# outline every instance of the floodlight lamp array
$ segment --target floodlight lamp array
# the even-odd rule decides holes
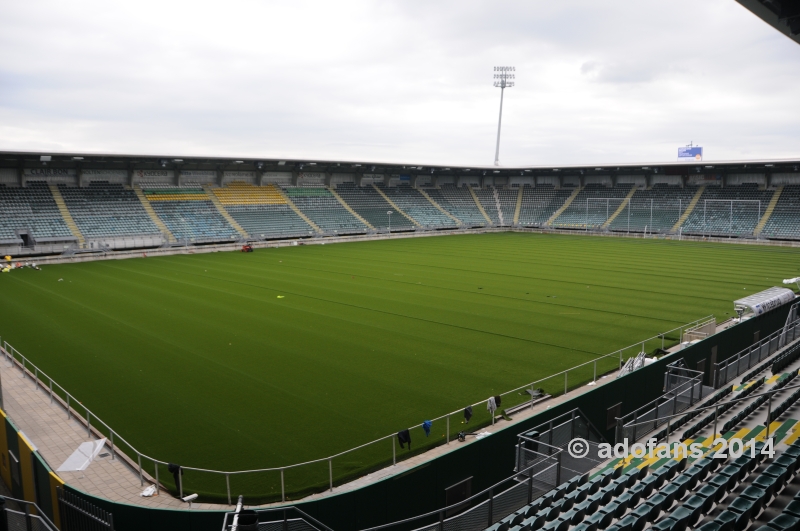
[[[494,84],[495,87],[504,88],[509,88],[514,86],[515,67],[511,66],[496,66],[494,68],[494,72],[493,78],[495,79]]]

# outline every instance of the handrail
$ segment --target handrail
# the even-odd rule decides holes
[[[800,326],[797,320],[789,322],[788,319],[784,326],[726,359],[719,362],[714,365],[712,374],[714,381],[710,383],[716,388],[729,382],[740,375],[737,367],[737,374],[731,378],[724,382],[719,382],[719,375],[724,373],[726,378],[728,369],[731,365],[738,365],[740,361],[745,355],[749,356],[754,352],[769,344],[777,338],[779,342],[775,352],[769,353],[763,358],[759,355],[757,363],[776,354],[782,349],[786,347],[785,338],[787,331],[791,330],[792,325],[796,326]],[[800,309],[800,302],[793,302],[790,311],[790,315],[793,310]],[[783,339],[783,345],[781,345],[781,339]],[[751,369],[750,365],[745,369]]]
[[[334,531],[330,527],[308,514],[293,504],[292,506],[286,506],[271,508],[262,508],[256,509],[256,513],[283,512],[293,510],[300,514],[305,519],[307,519],[327,531]],[[223,522],[223,531],[226,531],[227,527],[227,522],[228,516],[238,514],[235,512],[226,512]]]
[[[359,531],[375,531],[396,525],[398,525],[425,518],[449,511],[471,502],[477,498],[493,490],[500,485],[518,476],[523,474],[539,464],[538,463],[514,474],[460,502],[417,516],[374,527],[363,529]],[[546,472],[559,465],[558,463],[554,463],[546,468],[538,472],[537,475]],[[547,458],[553,457],[549,455]]]
[[[26,373],[39,385],[44,385],[42,377],[50,381],[50,391],[51,401],[54,395],[70,415],[80,416],[72,405],[79,402],[86,413],[86,417],[82,419],[90,431],[92,422],[105,428],[109,432],[112,455],[115,456],[115,441],[121,441],[134,452],[137,463],[128,463],[136,469],[138,462],[138,472],[143,486],[145,475],[160,489],[159,482],[144,471],[141,462],[143,458],[159,465],[169,465],[167,461],[156,459],[139,451],[48,375],[29,360],[6,341],[2,341],[0,353]],[[597,362],[604,359],[618,357],[621,365],[624,351],[642,345],[643,349],[647,342],[659,339],[663,341],[668,334],[680,331],[682,340],[684,331],[698,325],[706,324],[715,319],[712,314],[664,332],[615,351],[500,394],[502,396],[512,394],[563,375],[565,386],[565,394],[568,390],[568,372],[594,364],[594,382],[597,378]],[[395,434],[391,434],[329,456],[289,465],[246,470],[226,471],[187,466],[180,466],[184,470],[216,474],[227,476],[242,474],[283,471],[312,464],[328,462],[331,469],[333,459],[374,444],[395,438]],[[461,409],[430,419],[432,421],[439,421],[461,413]],[[60,390],[67,400],[62,400],[57,394],[53,394],[54,387]],[[286,501],[282,475],[282,500]],[[228,500],[231,505],[230,487],[228,487]],[[473,407],[481,405],[484,401],[471,404]],[[333,488],[332,471],[329,488]],[[534,399],[530,399],[531,407]],[[450,443],[450,436],[446,442]],[[414,429],[417,425],[408,428]]]
[[[621,417],[620,417],[623,421],[630,416],[636,419],[638,414],[643,411],[649,411],[657,408],[661,405],[672,400],[687,390],[691,390],[693,392],[698,383],[701,383],[702,377],[703,376],[700,375],[689,378],[672,389],[669,390],[655,399],[641,406],[635,410]],[[622,427],[628,427],[630,424],[626,424]],[[667,395],[672,395],[667,398],[666,399]],[[687,388],[683,389],[684,385]]]
[[[751,394],[744,397],[737,398],[733,398],[727,401],[727,403],[734,403],[762,396],[771,396],[777,393],[792,389],[800,389],[800,384],[792,385],[793,386],[788,385],[780,388],[756,394]],[[655,421],[669,419],[686,415],[691,412],[684,412],[664,416],[657,419],[653,419],[636,424],[644,424],[651,423]],[[695,408],[692,412],[704,411],[718,408],[719,404],[708,406],[706,406]]]
[[[25,512],[23,513],[13,510],[6,506],[4,510],[36,518],[41,518],[53,529],[58,529],[56,525],[50,520],[44,512],[35,502],[31,502],[26,500],[18,499],[8,496],[0,495],[0,499],[4,501],[9,500],[25,507]],[[37,514],[34,515],[30,513],[30,506],[35,507]]]

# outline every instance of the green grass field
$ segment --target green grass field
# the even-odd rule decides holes
[[[252,254],[218,253],[48,266],[41,271],[21,270],[0,276],[3,305],[0,335],[46,372],[143,453],[188,466],[225,470],[280,466],[326,457],[557,372],[712,313],[721,321],[731,315],[733,300],[800,274],[800,251],[791,249],[665,241],[506,233],[410,239],[259,250]],[[334,474],[339,480],[391,460],[390,441],[334,460]],[[281,494],[278,474],[232,476],[232,489],[263,500]],[[288,493],[327,484],[329,466],[325,463],[288,471],[285,480]],[[225,493],[225,478],[186,472],[185,490],[217,495]],[[445,422],[436,422],[428,440],[420,428],[411,432],[415,448],[444,442]],[[570,387],[588,381],[592,370],[571,374]],[[542,386],[552,391],[563,390],[563,377]],[[461,415],[452,416],[451,432],[462,430]],[[488,416],[481,406],[473,423],[487,422]],[[599,369],[616,368],[613,359]]]

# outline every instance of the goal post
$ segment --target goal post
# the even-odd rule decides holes
[[[764,212],[761,200],[731,199],[703,199],[702,232],[704,237],[720,234],[725,235],[747,235],[753,233]]]

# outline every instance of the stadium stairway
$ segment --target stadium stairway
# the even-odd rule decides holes
[[[343,207],[357,219],[370,229],[374,229],[375,227],[362,217],[348,204],[344,200],[335,190],[332,186],[326,187],[331,193]]]
[[[148,201],[140,187],[137,184],[133,189],[144,209],[153,222],[159,229],[162,233],[166,235],[168,242],[175,243],[177,240],[169,229],[158,216]]]
[[[619,215],[620,213],[624,211],[626,207],[637,190],[637,187],[634,185],[626,196],[624,201],[620,203],[619,207],[617,209],[600,228],[607,229],[611,224]]]
[[[409,220],[414,226],[419,227],[421,226],[419,222],[413,218],[408,214],[398,207],[398,205],[393,201],[378,187],[373,183],[372,186],[383,198],[385,200],[390,204],[392,208]]]
[[[49,184],[49,188],[59,211],[71,233],[76,237],[80,246],[85,245],[85,239],[68,209],[64,200],[56,184]]]
[[[426,192],[422,189],[418,189],[421,195],[427,199],[430,203],[445,215],[454,221],[459,226],[463,225],[463,222],[445,209],[440,205]]]
[[[563,205],[555,211],[545,223],[544,226],[552,226],[553,222],[567,209],[581,191],[583,187],[577,186],[573,192],[567,199]]]
[[[518,194],[516,202],[513,220],[513,224],[516,225],[519,223],[519,220],[522,204],[524,190],[524,186],[520,186],[518,190]]]
[[[757,236],[762,232],[773,212],[778,202],[783,191],[783,186],[781,185],[776,189],[764,214],[754,230],[754,235]]]
[[[479,211],[486,220],[489,225],[494,225],[491,219],[481,204],[480,200],[471,186],[466,186],[476,204]]]
[[[498,194],[497,188],[493,188],[492,193],[493,191],[493,197],[495,202],[495,206],[497,210],[499,219],[501,225],[506,225],[504,217],[503,212]]]
[[[276,186],[276,188],[281,195],[284,199],[289,207],[300,217],[307,223],[311,226],[316,233],[320,234],[323,232],[320,227],[313,222],[307,215],[300,210],[282,188]]]
[[[676,223],[671,230],[672,234],[673,233],[679,230],[679,229],[689,217],[692,213],[704,192],[707,186],[700,186],[697,190],[695,195],[689,204],[684,212]]]
[[[217,196],[211,189],[210,185],[207,184],[202,186],[209,199],[220,214],[242,237],[246,238],[250,236],[227,211],[222,204]]]

